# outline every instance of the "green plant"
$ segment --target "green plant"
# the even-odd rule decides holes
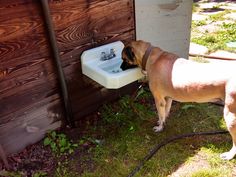
[[[205,59],[206,58],[199,56],[195,56],[197,57],[192,57],[191,60],[201,63],[209,63],[209,60]]]
[[[18,172],[14,172],[13,170],[13,172],[2,170],[4,171],[0,171],[0,176],[2,176],[6,177],[4,176],[9,177],[22,177],[23,175],[23,173],[16,171]]]
[[[60,162],[58,162],[57,167],[55,171],[55,172],[54,176],[57,177],[71,177],[80,176],[77,174],[78,173],[74,171],[68,167],[68,165],[69,161],[66,161],[62,163]]]
[[[207,25],[207,24],[206,20],[201,20],[199,21],[192,21],[192,28],[202,26]]]
[[[47,173],[45,172],[40,171],[35,173],[34,172],[33,177],[46,177],[47,175]]]
[[[225,10],[225,11],[211,15],[210,15],[208,19],[212,22],[210,23],[214,22],[221,21],[225,20],[225,15],[231,12],[229,10]]]
[[[51,149],[55,154],[60,155],[67,153],[71,154],[72,153],[74,152],[74,148],[78,147],[78,144],[72,143],[72,141],[68,139],[66,135],[62,133],[56,133],[55,131],[51,131],[53,132],[48,133],[48,135],[44,140],[43,142],[44,146],[50,146]]]
[[[215,5],[211,8],[214,10],[220,10],[221,9],[221,5],[217,5],[219,4]]]
[[[192,177],[222,177],[222,175],[221,170],[223,169],[216,169],[211,168],[207,169],[203,169],[193,173],[191,176]]]
[[[199,10],[199,4],[195,3],[193,3],[192,8],[192,12],[198,12]]]
[[[191,108],[196,108],[196,105],[190,104],[185,104],[180,108],[183,110],[187,110]]]
[[[230,51],[235,52],[235,49],[227,47],[226,44],[226,43],[231,41],[235,41],[236,37],[236,24],[234,23],[230,23],[228,24],[224,23],[220,26],[220,30],[217,31],[213,33],[208,33],[203,35],[199,37],[192,37],[191,41],[204,46],[208,47],[209,51],[212,52],[218,50],[226,50]]]

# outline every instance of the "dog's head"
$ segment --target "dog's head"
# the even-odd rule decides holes
[[[134,50],[131,46],[127,46],[123,49],[122,54],[122,59],[123,61],[120,67],[123,71],[124,70],[137,67],[137,63],[135,58],[135,54],[133,50]]]
[[[136,67],[141,67],[142,63],[142,58],[145,52],[148,45],[148,43],[143,41],[133,41],[131,42],[125,46],[122,52],[122,59],[123,61],[120,67],[123,71],[124,70]]]

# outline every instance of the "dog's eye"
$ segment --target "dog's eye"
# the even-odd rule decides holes
[[[132,47],[129,46],[125,48],[125,52],[126,56],[130,59],[128,60],[134,61],[134,57],[135,57],[133,50],[132,52]]]
[[[128,60],[123,61],[130,65],[133,65],[133,62]]]

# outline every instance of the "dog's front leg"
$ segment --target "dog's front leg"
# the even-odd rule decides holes
[[[156,108],[158,112],[159,119],[157,123],[158,125],[154,127],[153,126],[153,130],[156,132],[159,132],[163,130],[166,117],[166,102],[164,98],[160,98],[156,97],[155,98],[154,97],[155,101]]]
[[[166,101],[165,112],[165,116],[168,117],[169,115],[172,103],[172,99],[170,97],[166,97],[165,99]]]

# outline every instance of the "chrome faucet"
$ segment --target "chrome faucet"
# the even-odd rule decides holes
[[[107,60],[111,59],[115,57],[116,57],[115,49],[112,48],[112,50],[111,48],[109,53],[103,52],[105,51],[101,52],[101,56],[100,60],[104,61]]]

